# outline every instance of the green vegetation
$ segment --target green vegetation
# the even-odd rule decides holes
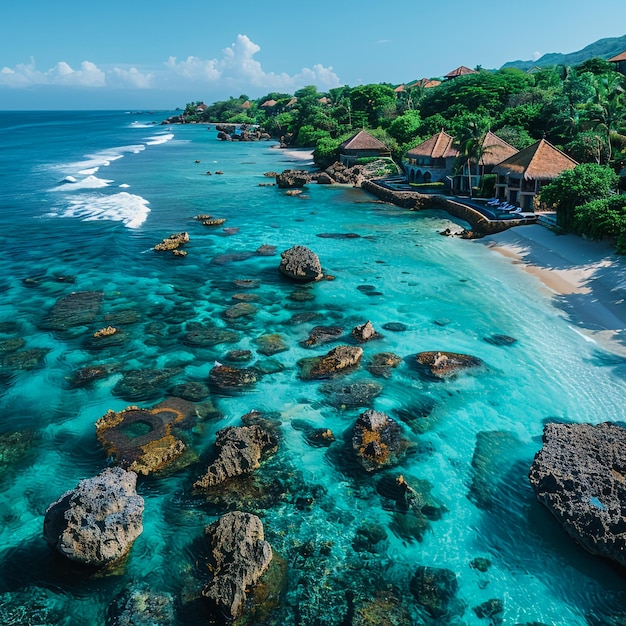
[[[604,225],[622,223],[615,216],[621,214],[611,195],[617,190],[626,188],[626,174],[619,182],[615,172],[626,173],[626,78],[602,57],[590,58],[586,55],[576,66],[553,65],[529,73],[510,67],[495,71],[482,70],[425,88],[423,81],[417,81],[396,92],[391,84],[344,86],[321,92],[309,85],[292,94],[273,92],[255,100],[243,95],[206,106],[200,102],[188,103],[181,118],[186,122],[234,123],[255,125],[287,145],[313,148],[314,162],[323,169],[339,159],[339,146],[360,129],[365,129],[388,147],[395,162],[400,163],[405,153],[442,129],[455,137],[455,144],[460,153],[457,166],[469,165],[473,178],[484,173],[478,169],[485,133],[490,130],[518,149],[523,149],[543,137],[582,164],[543,188],[540,201],[556,209],[559,226],[565,231],[583,233],[590,237],[607,236],[618,238],[618,227],[596,227],[591,225],[594,210]],[[474,191],[482,196],[494,194],[495,178],[481,175],[481,188]],[[626,41],[618,44],[626,49]]]

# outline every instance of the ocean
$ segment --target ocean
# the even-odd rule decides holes
[[[203,545],[203,529],[229,509],[243,508],[260,516],[274,553],[273,592],[247,621],[254,624],[620,624],[626,620],[624,573],[576,545],[535,497],[527,478],[546,421],[596,422],[624,420],[625,363],[580,333],[538,279],[478,241],[438,236],[446,227],[456,231],[465,224],[439,211],[411,212],[382,203],[357,188],[310,184],[299,197],[285,195],[264,172],[313,166],[302,152],[278,149],[273,142],[221,142],[207,125],[159,125],[170,113],[88,112],[0,112],[0,238],[0,622],[9,624],[116,624],[113,607],[126,589],[144,589],[165,598],[175,618],[132,623],[205,624],[211,620],[198,595],[209,577]],[[215,362],[227,362],[232,350],[248,351],[239,367],[257,367],[264,375],[246,391],[210,389],[197,405],[213,407],[184,431],[189,461],[138,481],[138,492],[144,499],[143,529],[123,566],[105,576],[63,560],[49,548],[42,535],[44,512],[61,494],[114,463],[96,437],[95,422],[104,414],[134,405],[149,408],[185,389],[205,389]],[[278,452],[258,469],[252,496],[207,498],[192,489],[208,465],[217,430],[242,424],[241,417],[254,410],[266,414],[278,430]],[[355,421],[368,407],[384,412],[399,424],[409,447],[397,465],[368,473],[356,462],[351,442]],[[368,320],[382,336],[363,345],[362,367],[334,381],[302,381],[297,362],[351,342],[350,330]],[[412,590],[419,567],[446,568],[457,581],[448,605],[437,618],[420,607]],[[328,280],[297,286],[278,273],[281,252],[295,245],[306,245],[318,255]],[[441,382],[415,368],[415,354],[431,350],[471,354],[485,365]],[[103,300],[92,318],[64,329],[49,323],[55,303],[74,292],[97,292]],[[402,508],[392,495],[400,474],[427,504],[419,515]],[[301,344],[316,325],[339,326],[344,335],[336,341],[309,349]],[[161,240],[184,230],[190,234],[185,257],[153,250]],[[192,341],[193,331],[211,326],[227,332],[229,344]],[[370,367],[372,356],[383,351],[400,356],[398,367],[380,370]],[[324,447],[310,440],[315,429],[331,429],[335,442]],[[97,343],[92,334],[111,325],[120,331],[115,341]],[[264,335],[278,335],[283,347],[274,354],[262,349]],[[103,375],[79,385],[76,373],[97,365]],[[205,226],[195,216],[207,214],[227,220],[220,226]],[[260,246],[275,246],[276,253],[258,254]]]

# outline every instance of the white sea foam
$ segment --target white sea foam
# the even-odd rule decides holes
[[[74,182],[69,181],[71,185],[65,183],[51,189],[50,191],[62,191],[86,189],[96,189],[105,187],[114,181],[104,179],[91,175],[81,180],[78,180],[73,177],[67,177],[65,180],[69,178],[74,178]]]
[[[154,124],[147,123],[143,122],[133,121],[129,126],[129,127],[134,128],[150,128],[154,126]]]
[[[111,195],[99,195],[93,194],[70,197],[68,209],[63,213],[63,217],[74,217],[85,221],[98,220],[122,221],[127,228],[137,228],[145,221],[150,210],[148,207],[149,201],[138,195],[131,194],[127,192],[121,192]]]
[[[75,177],[71,176],[66,176],[63,180],[62,182],[67,183],[76,183],[77,181],[77,179]]]
[[[85,155],[85,160],[75,162],[62,165],[58,167],[78,173],[95,173],[101,167],[109,166],[111,162],[122,158],[127,154],[137,154],[145,149],[145,144],[134,144],[130,145],[109,148],[93,154],[89,154]]]
[[[85,175],[86,176],[94,174],[98,171],[99,167],[93,167],[87,169],[81,170],[80,169],[77,173],[81,175]]]
[[[123,183],[118,186],[121,188],[129,188],[130,186],[129,184]]]
[[[157,145],[165,143],[173,139],[174,135],[173,133],[165,133],[156,135],[152,138],[146,141],[146,145]]]

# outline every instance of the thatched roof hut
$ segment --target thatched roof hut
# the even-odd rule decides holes
[[[340,161],[348,166],[354,165],[357,159],[362,157],[377,156],[390,156],[390,149],[383,143],[364,130],[361,130],[339,145]]]
[[[410,159],[422,158],[439,159],[452,157],[457,158],[458,152],[453,146],[453,137],[441,129],[440,132],[405,153],[405,158]]]
[[[485,166],[494,166],[511,157],[518,153],[517,149],[506,142],[490,131],[488,131],[483,142],[483,153],[479,164]]]
[[[525,180],[551,180],[557,177],[562,171],[572,169],[578,165],[576,161],[551,144],[547,140],[543,139],[500,162],[493,168],[493,172],[502,175],[519,177]]]

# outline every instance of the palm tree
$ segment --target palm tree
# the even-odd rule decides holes
[[[615,73],[599,76],[594,83],[595,95],[586,107],[586,115],[588,123],[595,129],[603,131],[608,145],[608,161],[612,159],[612,151],[611,140],[623,140],[624,136],[618,132],[626,122],[626,107],[623,103],[625,90],[623,77]]]
[[[460,133],[455,138],[455,144],[459,152],[458,163],[459,167],[467,166],[469,197],[472,198],[472,183],[471,164],[476,162],[477,175],[480,176],[479,168],[483,157],[489,150],[484,145],[486,136],[489,131],[489,119],[476,117],[474,120],[470,120]]]

